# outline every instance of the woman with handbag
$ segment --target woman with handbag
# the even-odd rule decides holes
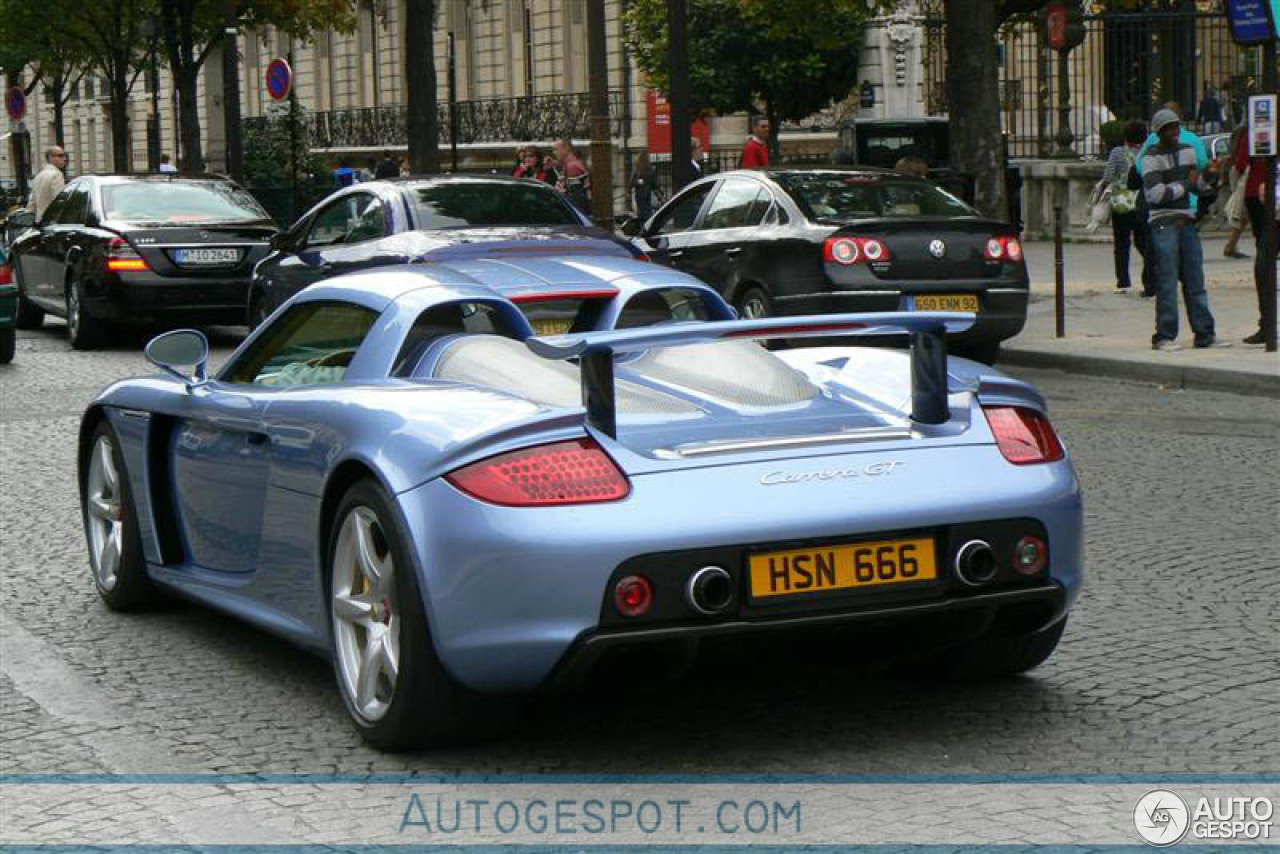
[[[1144,254],[1145,242],[1136,230],[1146,228],[1146,223],[1139,220],[1137,208],[1139,190],[1130,189],[1129,177],[1135,163],[1138,150],[1146,138],[1146,125],[1140,121],[1131,121],[1125,127],[1124,144],[1112,149],[1103,173],[1102,182],[1107,187],[1110,206],[1117,292],[1128,293],[1131,286],[1129,267],[1131,241],[1137,245],[1139,252]]]

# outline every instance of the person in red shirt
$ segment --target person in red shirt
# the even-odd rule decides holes
[[[1256,243],[1255,268],[1255,284],[1259,308],[1259,330],[1243,340],[1247,344],[1265,344],[1267,302],[1265,292],[1265,272],[1264,229],[1266,210],[1264,201],[1266,160],[1262,158],[1251,158],[1249,154],[1249,132],[1240,134],[1232,159],[1233,166],[1245,182],[1244,198],[1246,211]]]
[[[747,140],[742,153],[740,168],[768,168],[770,161],[768,143],[770,131],[770,124],[767,117],[761,116],[754,120],[752,133]]]

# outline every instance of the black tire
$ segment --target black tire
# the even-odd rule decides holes
[[[935,664],[942,675],[950,679],[964,681],[1012,676],[1032,669],[1043,663],[1055,650],[1065,630],[1068,618],[1064,616],[1055,623],[1038,631],[1019,635],[984,636],[961,646],[945,651]]]
[[[753,319],[773,316],[772,303],[766,290],[760,286],[752,285],[741,290],[734,299],[734,306],[741,319]]]
[[[1001,342],[995,341],[972,344],[958,345],[954,346],[954,354],[975,361],[994,366],[999,357]]]
[[[0,364],[7,364],[13,361],[16,348],[16,333],[14,329],[8,329],[0,330]]]
[[[390,498],[376,481],[362,480],[353,485],[342,498],[335,514],[324,563],[331,628],[333,663],[339,692],[349,717],[365,742],[384,751],[402,751],[449,744],[496,734],[504,728],[505,700],[480,696],[457,683],[445,670],[436,653],[423,608],[409,542]],[[384,711],[373,721],[360,712],[347,684],[358,679],[358,674],[344,674],[338,623],[334,618],[335,565],[343,526],[358,509],[372,511],[380,533],[375,539],[381,560],[389,555],[393,563],[395,609],[399,610],[397,675]],[[391,625],[388,608],[385,625]]]
[[[96,349],[102,345],[105,335],[102,323],[83,310],[82,294],[78,285],[73,281],[69,281],[65,287],[66,320],[69,342],[74,349],[83,351]]]
[[[85,532],[91,571],[95,586],[104,603],[113,611],[128,612],[144,610],[154,607],[162,598],[146,572],[135,508],[119,440],[109,422],[104,418],[96,427],[85,455],[80,462],[79,475],[83,527]],[[91,526],[102,522],[91,511],[91,504],[104,495],[94,493],[94,478],[92,474],[95,455],[104,441],[107,445],[117,478],[115,489],[111,490],[111,496],[122,510],[119,533],[119,555],[113,581],[104,580]]]

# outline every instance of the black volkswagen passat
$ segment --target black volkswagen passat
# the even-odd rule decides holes
[[[146,176],[83,176],[72,180],[50,204],[37,224],[14,241],[11,251],[19,285],[19,326],[27,329],[39,327],[46,312],[66,318],[71,346],[88,350],[104,343],[113,325],[162,325],[242,324],[252,267],[267,254],[270,237],[277,231],[267,214],[247,192],[229,180],[213,177],[150,175]]]
[[[448,175],[363,182],[336,192],[322,201],[272,241],[272,253],[255,269],[248,310],[250,327],[254,327],[299,290],[324,278],[380,266],[428,261],[456,261],[469,257],[600,254],[627,257],[644,257],[640,251],[608,232],[598,228],[561,193],[543,182],[495,175]]]
[[[998,355],[1000,342],[1017,334],[1026,322],[1029,278],[1015,229],[1006,223],[981,217],[968,205],[926,180],[878,169],[731,171],[690,184],[644,224],[624,221],[623,230],[653,260],[691,273],[715,288],[746,317],[825,313],[930,310],[972,311],[978,315],[975,326],[953,339],[952,351],[991,363]]]

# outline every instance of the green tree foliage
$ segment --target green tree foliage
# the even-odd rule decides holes
[[[246,124],[244,132],[244,180],[249,187],[281,188],[290,186],[294,176],[292,159],[295,149],[297,156],[297,180],[299,184],[329,183],[325,165],[321,158],[311,151],[311,142],[304,109],[299,106],[294,109],[291,134],[289,105],[282,103],[272,103],[262,121]]]
[[[691,100],[698,109],[725,112],[753,109],[761,102],[772,120],[801,119],[821,109],[833,99],[844,98],[857,82],[858,53],[868,9],[865,0],[688,0]],[[668,90],[666,0],[632,0],[625,13],[626,41],[637,62],[655,88]]]

